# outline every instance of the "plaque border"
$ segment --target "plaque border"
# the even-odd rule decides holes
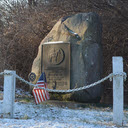
[[[41,73],[44,72],[44,68],[43,61],[44,57],[43,59],[43,49],[44,45],[50,45],[63,44],[64,43],[65,44],[69,44],[68,46],[69,54],[69,63],[68,61],[69,65],[68,64],[69,68],[69,77],[68,75],[69,79],[68,77],[69,83],[69,89],[71,89],[71,75],[70,77],[71,73],[71,47],[70,43],[68,42],[61,42],[57,41],[59,42],[52,42],[54,43],[47,42],[42,44],[41,49]],[[59,89],[58,88],[58,90],[59,90]]]

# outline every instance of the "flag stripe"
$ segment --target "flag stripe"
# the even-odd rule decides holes
[[[38,85],[38,87],[44,87],[45,89],[45,86],[41,84],[42,85]]]
[[[38,104],[37,98],[35,92],[35,90],[32,91],[35,99],[36,104]]]
[[[37,83],[44,83],[44,81],[37,81]]]
[[[41,96],[40,93],[40,89],[38,89],[38,93],[39,99],[39,103],[42,102]]]
[[[44,87],[46,85],[42,84],[37,84],[37,86],[43,86]]]
[[[39,93],[42,101],[44,101],[44,97],[43,97],[41,92],[43,91],[39,90]]]
[[[44,83],[44,81],[39,81],[36,83]]]
[[[45,98],[44,91],[45,90],[41,90],[42,95],[44,99],[44,101],[48,99]]]
[[[35,90],[35,94],[37,102],[38,105],[39,101],[37,95],[36,88]]]
[[[46,91],[47,99],[51,98],[49,96],[49,95],[48,91]],[[47,90],[47,84],[46,82],[45,87]]]
[[[46,100],[45,93],[44,95],[44,90],[42,90],[42,93],[45,100]]]
[[[37,83],[37,87],[39,85],[44,85],[44,83]]]
[[[36,88],[36,93],[38,104],[40,102],[39,95],[37,90]]]
[[[43,80],[39,80],[36,82],[46,82]]]

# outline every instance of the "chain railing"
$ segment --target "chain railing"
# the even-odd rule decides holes
[[[107,79],[111,79],[109,80],[112,81],[112,78],[115,76],[123,76],[123,77],[125,81],[127,76],[125,72],[117,73],[112,74],[114,73],[112,73],[98,81],[88,85],[73,89],[65,90],[56,90],[40,87],[39,87],[35,84],[33,84],[25,80],[21,77],[16,74],[11,73],[7,73],[1,72],[0,75],[13,75],[20,80],[25,83],[31,86],[45,90],[47,90],[49,92],[64,93],[69,93],[83,90],[93,87],[107,80]]]
[[[119,126],[122,126],[123,122],[123,116],[124,96],[124,88],[123,86],[127,76],[125,72],[123,72],[123,58],[121,57],[113,57],[112,59],[113,71],[112,73],[100,80],[91,84],[81,87],[73,89],[65,90],[56,90],[40,87],[40,89],[46,90],[50,92],[65,93],[69,93],[78,91],[93,87],[103,82],[108,79],[110,79],[110,81],[113,81],[113,123]],[[21,77],[17,75],[15,71],[5,70],[5,71],[0,73],[0,75],[4,75],[4,90],[3,107],[3,111],[4,115],[7,115],[9,112],[12,118],[14,114],[14,110],[15,94],[15,89],[16,83],[15,79],[17,78],[23,82],[29,85],[30,86],[34,87],[39,88],[36,84],[33,84],[25,80]]]

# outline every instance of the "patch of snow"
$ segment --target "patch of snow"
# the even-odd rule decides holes
[[[116,127],[113,123],[113,115],[112,111],[99,110],[89,109],[91,108],[77,109],[79,110],[74,109],[70,109],[66,107],[65,108],[55,107],[50,105],[42,104],[36,105],[33,103],[27,103],[15,102],[15,110],[14,119],[10,119],[2,118],[2,110],[0,109],[0,117],[1,115],[0,122],[0,128],[86,128],[116,128]],[[128,127],[128,118],[125,118],[124,122],[125,124],[124,125]],[[0,108],[3,108],[2,107],[3,102],[1,99],[0,104]],[[127,116],[128,116],[128,112],[126,109],[125,114]]]
[[[32,97],[31,96],[30,92],[27,92],[20,88],[16,88],[15,92],[16,96],[23,96],[27,95],[28,97]]]

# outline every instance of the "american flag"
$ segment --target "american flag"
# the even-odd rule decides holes
[[[40,77],[39,80],[38,80],[36,85],[38,86],[36,88],[35,86],[32,92],[36,103],[37,104],[38,104],[46,100],[50,99],[48,91],[41,89],[37,88],[40,87],[42,87],[47,88],[46,77],[44,72],[43,72]]]

